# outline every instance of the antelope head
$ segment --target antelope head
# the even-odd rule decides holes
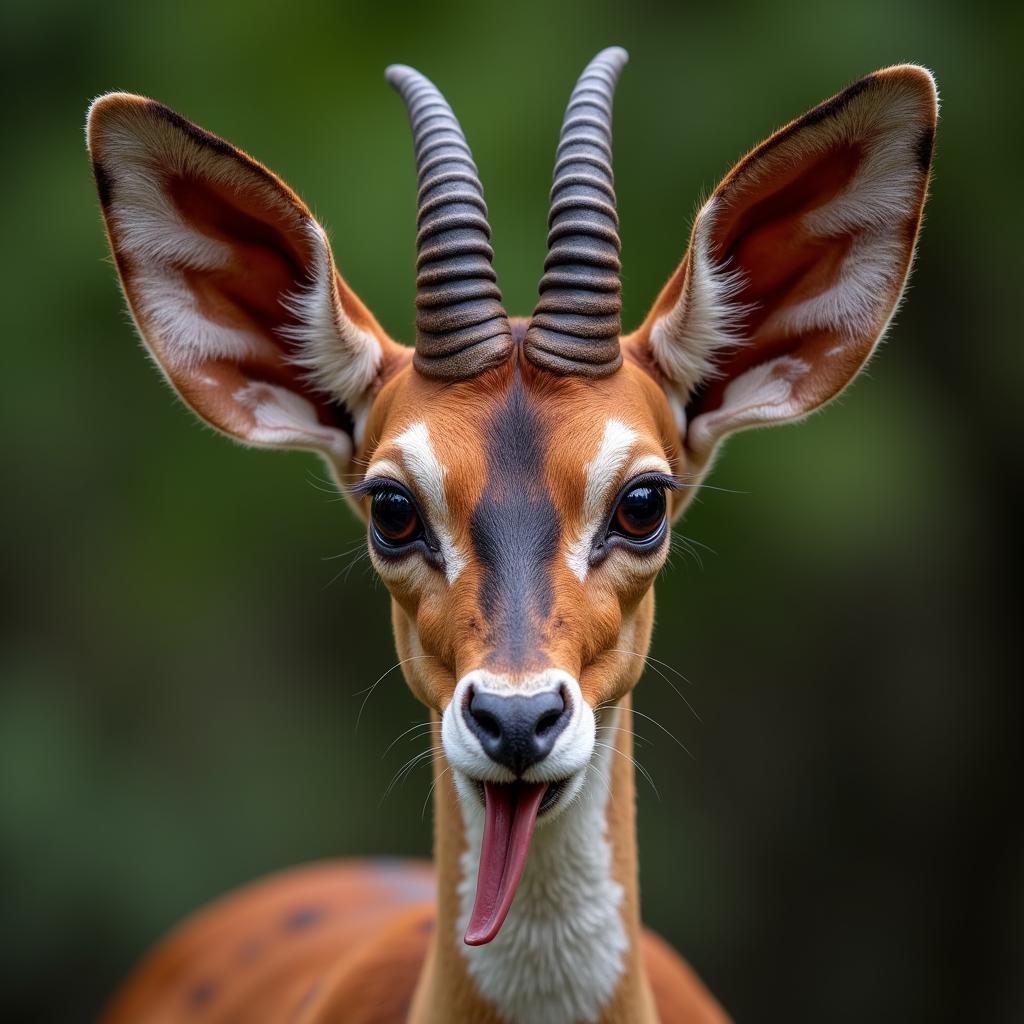
[[[128,303],[147,347],[172,386],[203,420],[244,444],[318,451],[367,525],[371,559],[391,594],[395,637],[408,685],[434,716],[463,817],[482,834],[460,921],[468,944],[486,944],[497,936],[516,892],[531,841],[581,802],[600,749],[598,722],[611,719],[641,675],[653,622],[653,581],[666,559],[672,527],[731,432],[803,418],[840,392],[870,357],[899,302],[911,264],[930,168],[937,99],[930,75],[912,65],[872,73],[777,132],[738,163],[697,212],[684,257],[639,328],[624,335],[620,325],[620,247],[611,161],[611,97],[627,54],[612,47],[589,63],[572,93],[556,150],[546,258],[536,308],[529,320],[508,317],[496,281],[483,191],[462,130],[441,93],[417,71],[397,65],[386,73],[409,109],[418,173],[416,348],[393,341],[337,272],[326,234],[300,199],[276,176],[239,150],[154,102],[127,94],[104,95],[91,108],[87,135],[110,239]]]

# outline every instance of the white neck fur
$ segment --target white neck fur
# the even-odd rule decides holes
[[[482,809],[462,805],[467,841],[459,887],[460,912],[456,939],[481,996],[510,1024],[589,1024],[598,1020],[623,975],[629,941],[622,915],[624,887],[614,879],[606,813],[610,794],[612,743],[598,746],[579,796],[552,821],[538,823],[517,895],[499,935],[490,944],[471,948],[461,942],[474,902],[484,823]],[[611,736],[620,716],[617,707],[608,712],[599,735]]]

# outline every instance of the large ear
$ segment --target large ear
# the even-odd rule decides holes
[[[803,417],[840,392],[870,357],[895,310],[907,280],[920,223],[931,163],[938,102],[933,79],[925,69],[909,65],[890,68],[866,77],[787,126],[752,151],[727,176],[697,215],[688,251],[640,329],[623,344],[662,378],[679,416],[688,451],[698,465],[707,462],[721,438],[733,431]]]
[[[381,376],[409,351],[393,343],[336,271],[326,234],[300,199],[277,177],[234,146],[188,122],[161,104],[134,95],[114,93],[95,100],[88,114],[87,137],[109,239],[127,300],[144,342],[175,389],[203,420],[238,440],[251,445],[312,449],[323,454],[338,477],[347,472],[358,432]]]

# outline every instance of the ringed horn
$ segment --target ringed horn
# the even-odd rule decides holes
[[[571,95],[560,134],[550,196],[548,252],[539,288],[540,296],[524,341],[525,357],[535,365],[558,374],[602,378],[615,372],[622,363],[619,340],[621,325],[620,243],[612,167],[611,134],[613,91],[628,57],[626,51],[614,46],[600,52],[583,71]]]
[[[418,176],[417,217],[417,309],[414,366],[424,376],[452,381],[469,378],[507,360],[513,347],[511,330],[496,282],[483,187],[462,130],[443,94],[424,76],[408,66],[394,65],[386,69],[386,79],[400,94],[409,112]]]

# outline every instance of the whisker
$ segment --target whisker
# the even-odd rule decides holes
[[[346,582],[351,573],[353,568],[365,560],[368,564],[370,558],[369,549],[365,548],[352,559],[344,571],[344,578]]]
[[[425,815],[425,811],[432,794],[438,783],[444,775],[451,771],[451,766],[449,765],[434,778],[429,788],[421,809],[421,822]]]
[[[690,489],[709,490],[725,493],[748,496],[753,492],[750,491],[733,489],[707,483],[703,483],[698,480],[694,481],[697,475],[692,473],[676,474],[675,481],[677,487]]]
[[[370,697],[378,685],[392,672],[406,664],[416,660],[421,660],[425,658],[431,658],[435,656],[426,654],[424,655],[414,656],[398,661],[378,677],[376,681],[367,688],[352,695],[357,697],[362,694],[366,694],[360,706],[355,726],[355,733],[358,734],[358,730],[363,712]]]
[[[592,762],[587,765],[587,775],[591,770],[598,774],[599,779],[604,783],[606,796],[610,802],[614,801],[615,795],[612,790],[611,782],[606,773],[601,770]]]
[[[354,556],[348,564],[344,566],[321,588],[325,591],[331,587],[337,580],[343,576],[347,579],[352,568],[364,558],[369,558],[369,549],[364,545],[360,545],[361,551],[358,547]]]
[[[365,550],[365,540],[361,539],[359,543],[343,552],[331,555],[322,556],[321,561],[332,561],[350,556],[361,550]]]
[[[338,488],[327,479],[319,476],[310,470],[307,474],[307,483],[316,490],[329,496],[332,501],[342,497],[338,492]]]
[[[697,761],[692,753],[676,736],[657,720],[650,716],[633,708],[631,712],[651,722],[674,741],[692,760]]]
[[[691,557],[698,568],[702,571],[704,567],[702,559],[699,553],[688,541],[688,539],[680,535],[673,535],[671,542],[671,548],[673,553],[680,552]]]
[[[647,770],[636,758],[629,755],[615,746],[602,742],[595,742],[595,746],[603,747],[628,759],[634,767],[643,777],[651,787],[660,803],[661,800],[660,794],[650,774]]]
[[[432,743],[429,748],[416,754],[396,772],[384,793],[378,806],[382,805],[393,790],[414,770],[434,755],[434,747]]]
[[[692,681],[685,675],[675,667],[664,661],[653,657],[649,655],[644,655],[645,660],[658,665],[672,672],[689,685],[693,685]]]
[[[691,544],[704,550],[713,555],[717,555],[717,551],[709,545],[694,538],[678,533],[674,534],[674,536],[679,537]]]
[[[639,658],[650,664],[654,671],[663,678],[685,704],[700,724],[704,724],[703,720],[691,703],[673,682],[658,666],[663,665],[675,672],[688,684],[692,685],[688,679],[671,666],[649,656],[626,650],[613,648],[609,651],[630,655]]]
[[[432,728],[432,722],[416,722],[393,739],[385,749],[381,756],[382,761],[394,746],[404,737],[415,731],[417,731],[415,736],[410,737],[410,742],[417,737],[421,732],[428,731]]]
[[[608,731],[617,732],[621,732],[634,738],[634,740],[643,745],[648,746],[653,743],[646,737],[633,730],[629,730],[622,726],[602,726],[595,729],[595,733],[608,732]]]

